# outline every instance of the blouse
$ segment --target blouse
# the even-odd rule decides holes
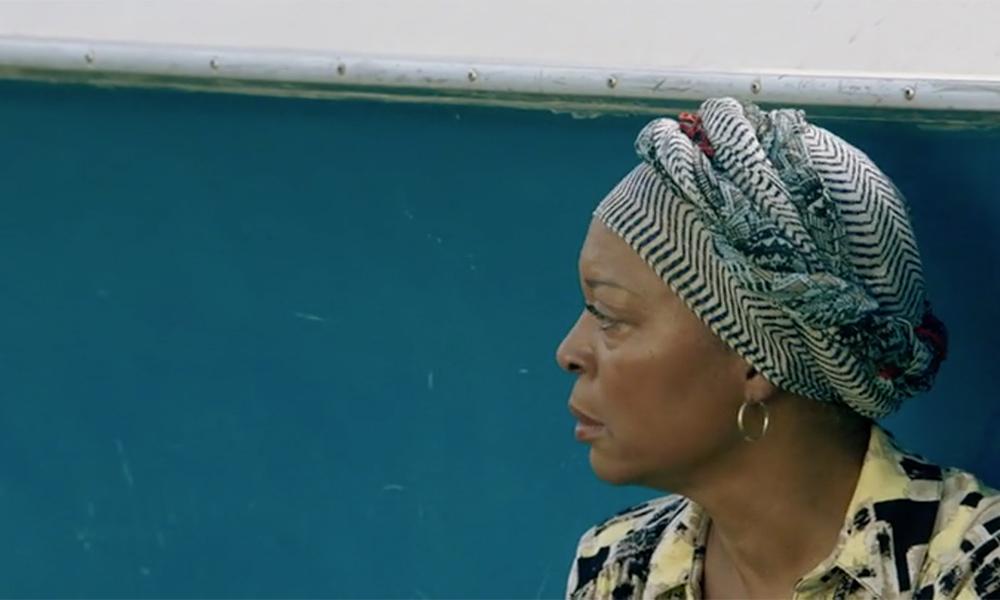
[[[872,426],[866,456],[834,551],[795,584],[793,599],[830,599],[845,600],[913,598],[1000,598],[1000,492],[981,483],[974,475],[954,468],[942,468],[902,449],[889,431],[876,424]],[[581,537],[567,582],[567,599],[701,599],[701,585],[705,554],[708,517],[696,503],[680,495],[670,495],[633,506],[590,529]]]

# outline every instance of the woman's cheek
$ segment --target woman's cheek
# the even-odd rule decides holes
[[[601,395],[609,413],[607,417],[609,426],[619,422],[623,426],[628,421],[642,420],[649,412],[651,399],[656,396],[660,387],[660,376],[653,367],[655,363],[650,360],[651,355],[645,351],[628,355],[621,353],[607,363],[605,372],[600,374],[599,379],[601,383]]]

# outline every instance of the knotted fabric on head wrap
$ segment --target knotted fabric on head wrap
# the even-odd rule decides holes
[[[717,335],[776,386],[813,399],[845,403],[864,417],[879,418],[896,410],[903,399],[929,389],[948,347],[945,327],[932,313],[925,292],[921,263],[905,200],[894,184],[864,153],[830,132],[807,122],[803,111],[791,109],[765,111],[730,97],[706,100],[698,113],[654,120],[644,127],[634,144],[642,162],[615,187],[595,210],[595,217],[625,240]]]

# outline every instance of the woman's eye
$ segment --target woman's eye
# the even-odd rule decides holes
[[[585,308],[599,321],[602,330],[607,330],[616,326],[619,322],[598,310],[593,304],[585,304]]]

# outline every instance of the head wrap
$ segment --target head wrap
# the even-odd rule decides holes
[[[659,118],[647,124],[636,138],[635,149],[643,161],[614,188],[595,210],[594,216],[625,240],[716,335],[779,388],[817,400],[844,403],[861,415],[876,419],[895,411],[903,399],[930,388],[947,348],[947,330],[932,313],[925,293],[921,262],[905,199],[895,185],[864,153],[830,132],[807,122],[803,111],[791,109],[763,111],[753,104],[719,97],[705,101],[697,114],[682,113],[678,119]]]

